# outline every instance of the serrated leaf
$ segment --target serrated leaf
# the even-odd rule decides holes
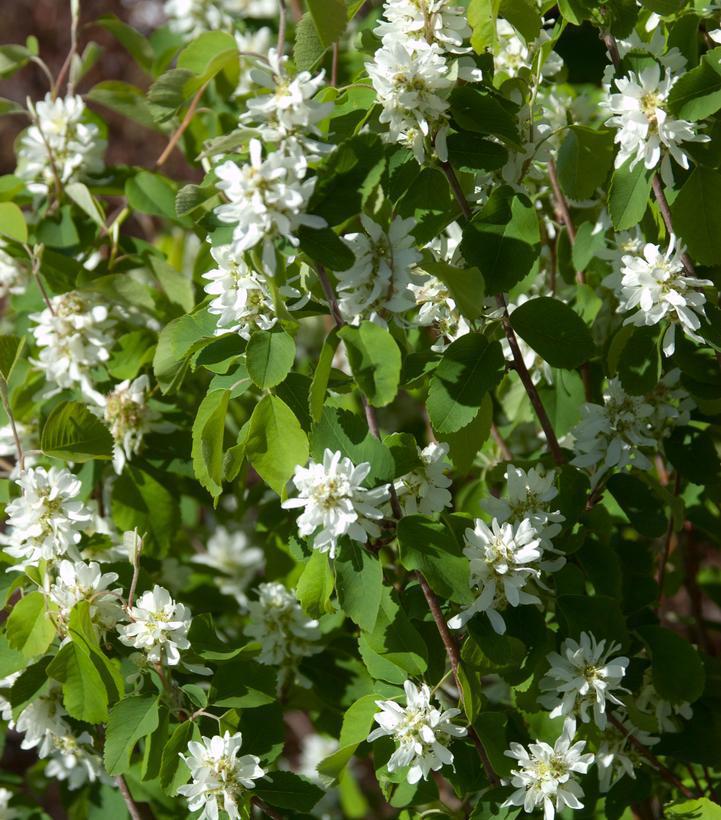
[[[23,597],[14,605],[7,621],[6,630],[7,638],[11,648],[22,653],[25,658],[33,658],[44,653],[50,645],[56,634],[55,627],[48,613],[45,598],[40,592],[31,592]]]
[[[56,406],[48,418],[42,431],[40,443],[41,448],[46,455],[77,462],[83,462],[93,459],[111,459],[113,449],[113,439],[111,433],[102,421],[88,410],[86,406],[79,402],[71,401]]]
[[[132,695],[118,702],[110,711],[106,732],[103,756],[106,771],[112,776],[125,774],[130,769],[130,759],[133,749],[140,739],[149,736],[158,726],[159,717],[158,700],[154,696]]]

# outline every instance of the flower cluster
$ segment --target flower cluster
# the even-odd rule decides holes
[[[148,405],[149,385],[149,377],[143,374],[132,381],[126,380],[116,385],[112,392],[104,397],[104,418],[114,438],[113,463],[116,473],[120,474],[127,462],[140,452],[145,434],[156,428],[160,415]]]
[[[420,466],[396,480],[394,486],[402,510],[404,515],[417,514],[432,515],[451,505],[452,497],[448,488],[453,484],[447,473],[450,468],[447,458],[449,447],[446,443],[433,442],[422,449],[418,448]]]
[[[194,563],[205,566],[221,574],[215,575],[215,584],[223,594],[234,597],[239,605],[244,608],[248,606],[247,589],[257,574],[264,568],[264,554],[261,549],[250,545],[249,535],[244,530],[230,531],[222,526],[217,526],[206,543],[206,551],[193,557]]]
[[[156,584],[152,590],[146,591],[128,611],[129,624],[117,627],[120,641],[127,646],[142,650],[150,662],[158,664],[165,663],[172,667],[180,663],[180,651],[191,647],[187,637],[191,621],[190,612],[186,606],[173,600],[169,592]]]

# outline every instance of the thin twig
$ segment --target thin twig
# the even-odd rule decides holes
[[[513,358],[513,366],[519,376],[543,430],[554,461],[558,465],[565,463],[565,458],[559,444],[552,425],[529,373],[522,356],[515,333],[511,325],[504,294],[500,293],[496,295],[496,302],[502,310],[502,324]],[[447,178],[449,185],[466,220],[470,220],[472,216],[472,210],[464,194],[454,169],[449,162],[443,162],[441,166]]]
[[[123,797],[130,816],[133,820],[145,820],[138,806],[135,802],[123,777],[121,776],[116,776],[115,781]]]
[[[253,796],[251,799],[251,803],[273,820],[283,820],[283,816],[259,797]]]
[[[139,537],[136,530],[133,531],[134,537],[134,552],[132,557],[133,573],[129,590],[127,604],[127,611],[132,608],[138,581],[140,568],[140,561],[143,545],[143,538]]]
[[[672,540],[674,531],[674,517],[673,508],[671,508],[669,514],[669,518],[664,541],[664,547],[658,573],[657,582],[659,589],[657,603],[657,609],[661,605],[664,594],[664,585],[667,563],[670,556]],[[680,472],[677,469],[674,484],[674,498],[677,498],[680,492],[681,480]]]
[[[339,51],[339,43],[335,42],[332,47],[332,55],[331,72],[330,83],[332,87],[337,87],[338,75]]]
[[[279,58],[285,53],[285,44],[287,20],[287,12],[285,0],[278,0],[279,16],[277,46],[277,51]]]
[[[40,269],[44,247],[43,245],[37,245],[33,248],[26,244],[23,247],[31,262],[31,276],[36,281],[42,297],[51,315],[55,316],[55,311],[50,298],[40,276]]]
[[[548,167],[549,178],[553,192],[556,207],[565,226],[571,246],[575,245],[576,237],[576,230],[567,201],[561,189],[558,178],[555,161],[549,160]],[[585,274],[581,269],[576,272],[576,279],[578,283],[585,284]]]
[[[665,766],[652,752],[631,733],[629,733],[622,723],[613,714],[609,714],[608,717],[610,723],[615,726],[636,750],[651,763],[664,780],[670,783],[686,797],[690,799],[700,795],[696,795],[681,782],[672,771]]]
[[[168,144],[156,162],[156,166],[159,167],[163,165],[190,124],[198,104],[209,82],[205,82],[196,92],[181,123],[171,137]]]
[[[491,423],[491,433],[499,449],[504,460],[509,462],[513,460],[512,454],[506,442],[495,423]]]
[[[0,398],[9,422],[14,440],[19,468],[21,473],[25,473],[25,459],[21,441],[19,436],[14,417],[10,406],[8,393],[7,384],[4,378],[0,377]]]

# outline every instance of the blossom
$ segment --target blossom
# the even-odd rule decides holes
[[[337,751],[339,747],[339,740],[330,736],[313,733],[304,735],[301,740],[297,771],[300,775],[326,789],[332,785],[334,778],[321,774],[318,770],[318,766],[324,759]]]
[[[74,559],[79,559],[77,548],[82,532],[92,522],[92,514],[82,501],[78,500],[82,485],[79,479],[66,469],[53,467],[48,470],[42,467],[27,469],[16,481],[21,490],[21,496],[13,500],[6,508],[8,531],[3,540],[10,545],[4,549],[9,556],[22,560],[19,567],[36,566],[41,560],[52,561],[67,554]]]
[[[552,747],[547,743],[540,741],[529,745],[528,750],[518,743],[512,743],[505,755],[518,761],[519,768],[511,771],[511,784],[517,789],[501,806],[522,806],[526,813],[530,813],[538,807],[543,806],[545,820],[553,820],[555,814],[567,807],[574,809],[584,808],[580,800],[585,794],[576,778],[575,774],[585,774],[595,758],[593,754],[582,754],[586,744],[584,740],[573,743],[576,727],[576,721],[569,717],[564,724],[563,732]]]
[[[376,522],[384,517],[381,506],[389,497],[389,486],[385,485],[369,490],[361,485],[371,472],[371,465],[366,461],[356,466],[339,452],[325,449],[322,464],[311,460],[308,467],[297,466],[292,480],[299,493],[298,497],[286,500],[282,505],[284,509],[304,508],[298,519],[298,531],[303,537],[313,536],[313,547],[323,552],[329,552],[331,558],[335,557],[339,538],[345,534],[359,543],[367,543],[368,537],[377,538],[381,531]]]
[[[165,0],[163,9],[168,20],[168,25],[172,31],[190,38],[196,37],[205,31],[220,30],[232,30],[235,17],[260,18],[271,18],[277,13],[277,3],[273,0]]]
[[[633,737],[636,741],[646,746],[651,746],[659,742],[659,739],[633,725],[627,717],[622,714],[618,717],[620,725],[608,725],[596,754],[595,761],[597,768],[601,793],[606,793],[618,780],[627,775],[635,780],[635,769],[645,759],[629,743],[629,738]]]
[[[247,341],[256,329],[270,330],[276,323],[275,307],[271,290],[265,276],[254,271],[248,266],[243,256],[234,252],[233,246],[212,247],[211,254],[218,266],[202,275],[208,282],[204,289],[207,294],[214,297],[208,305],[208,312],[218,317],[217,322],[216,335],[232,332],[236,332]]]
[[[71,735],[71,729],[66,720],[67,713],[61,704],[62,689],[59,685],[52,682],[47,694],[38,697],[22,710],[15,722],[14,727],[17,732],[24,735],[21,745],[22,749],[32,749],[37,748],[37,753],[40,758],[44,758],[51,754],[54,747],[54,738]]]
[[[83,732],[77,737],[69,733],[53,737],[53,750],[45,770],[45,774],[48,778],[67,782],[68,789],[72,791],[80,788],[86,784],[100,781],[108,785],[114,785],[114,781],[106,772],[99,756],[92,751],[93,737],[87,732]]]
[[[241,816],[239,803],[244,790],[255,788],[255,780],[265,776],[265,772],[259,765],[260,759],[253,755],[239,755],[242,743],[242,735],[238,732],[231,734],[227,729],[224,735],[216,735],[211,738],[203,736],[200,742],[192,740],[188,745],[188,754],[179,754],[190,770],[193,782],[178,788],[178,794],[186,797],[191,811],[203,810],[197,820],[218,820],[220,810],[225,811],[232,820],[238,820]]]
[[[447,747],[452,737],[464,737],[467,733],[467,729],[452,723],[453,718],[460,714],[460,710],[455,708],[442,711],[431,705],[431,694],[427,685],[415,686],[412,681],[406,680],[404,684],[406,703],[404,707],[392,700],[377,700],[376,705],[382,710],[373,717],[379,726],[369,734],[367,740],[371,742],[381,737],[390,736],[396,744],[396,749],[387,764],[389,773],[408,766],[407,779],[409,784],[417,783],[421,778],[426,779],[431,771],[438,771],[445,765],[453,765],[454,756]]]
[[[116,474],[120,474],[128,461],[141,450],[145,434],[155,428],[154,424],[161,416],[148,405],[149,381],[148,376],[143,374],[132,381],[126,380],[118,384],[111,393],[104,397],[104,418],[110,429],[114,439],[113,464]]]
[[[649,419],[650,434],[659,441],[670,435],[675,427],[688,425],[692,411],[697,406],[688,391],[680,385],[681,373],[680,369],[674,368],[665,374],[646,397],[646,401],[651,405],[653,412]]]
[[[239,79],[234,93],[236,97],[248,95],[253,87],[253,79],[251,75],[251,70],[255,65],[257,57],[252,55],[267,55],[273,42],[273,32],[266,25],[254,30],[236,31],[234,35],[239,53]],[[270,0],[273,4],[276,0]]]
[[[434,327],[438,334],[438,338],[432,346],[433,350],[441,352],[452,342],[471,331],[465,318],[460,312],[446,285],[437,277],[430,275],[423,275],[419,280],[419,284],[410,283],[408,287],[413,292],[418,310],[411,320],[414,324],[424,327]]]
[[[27,279],[27,275],[20,261],[5,250],[6,243],[0,239],[0,298],[6,298],[11,294],[19,294],[25,291]]]
[[[174,601],[167,590],[155,584],[153,591],[146,591],[128,611],[131,624],[118,626],[119,639],[124,645],[143,650],[151,662],[158,663],[166,662],[173,667],[180,662],[180,651],[190,647],[187,635],[191,621],[190,613],[185,605]]]
[[[680,731],[681,727],[681,719],[690,720],[693,716],[693,710],[689,702],[673,703],[661,698],[653,685],[651,669],[647,669],[644,675],[642,687],[635,703],[636,708],[643,713],[651,715],[655,718],[659,731],[673,733]]]
[[[540,603],[540,599],[524,589],[531,578],[540,577],[540,570],[534,565],[543,557],[539,538],[530,521],[526,519],[517,526],[501,524],[494,518],[489,528],[481,519],[476,519],[474,529],[468,528],[465,533],[464,555],[468,558],[470,574],[469,582],[471,589],[477,592],[476,600],[448,622],[449,628],[459,629],[478,612],[484,612],[496,633],[503,634],[506,630],[506,624],[500,612],[509,605],[515,607],[520,605]]]
[[[72,291],[52,297],[49,305],[42,312],[29,315],[35,324],[31,331],[40,352],[36,360],[31,363],[43,371],[47,380],[57,386],[55,392],[78,386],[86,396],[101,405],[102,397],[91,385],[91,370],[109,360],[113,341],[110,332],[115,322],[109,317],[108,307],[90,295]]]
[[[110,585],[117,581],[118,576],[116,572],[102,573],[100,566],[97,562],[70,561],[65,559],[58,564],[58,575],[49,588],[48,595],[51,601],[59,608],[61,620],[67,622],[73,607],[81,601],[87,601],[90,606],[90,618],[105,629],[113,628],[123,615],[119,599],[122,589],[109,590]]]
[[[570,463],[581,468],[593,467],[592,484],[596,484],[605,471],[613,468],[622,469],[631,465],[644,469],[650,469],[651,463],[641,448],[655,446],[655,440],[649,436],[649,421],[653,414],[653,407],[642,397],[626,394],[618,378],[612,378],[605,393],[603,406],[590,403],[584,404],[581,409],[581,420],[571,432],[575,440],[574,447],[576,454]]]
[[[315,184],[314,178],[304,179],[307,159],[297,150],[276,151],[263,158],[262,143],[256,139],[251,139],[249,145],[249,162],[241,166],[229,159],[214,169],[219,181],[216,185],[229,201],[215,208],[214,212],[220,221],[234,226],[233,233],[234,252],[239,254],[264,242],[264,262],[273,270],[272,247],[268,244],[271,237],[280,236],[295,246],[299,243],[294,233],[302,226],[317,228],[326,227],[324,218],[304,213]]]
[[[450,75],[448,64],[437,47],[430,47],[417,52],[398,39],[385,44],[375,52],[373,61],[366,63],[366,68],[383,110],[380,116],[380,122],[389,124],[389,136],[392,141],[404,143],[412,149],[419,163],[424,162],[426,151],[426,139],[431,138],[440,159],[448,159],[445,144],[445,133],[447,125],[446,112],[449,104],[446,99],[456,79]]]
[[[641,161],[647,169],[655,169],[663,157],[662,172],[665,179],[670,179],[670,170],[669,154],[684,169],[689,169],[689,157],[681,147],[685,142],[705,142],[709,140],[709,136],[697,134],[693,122],[672,118],[666,107],[669,94],[676,78],[667,70],[662,71],[661,65],[655,62],[637,73],[630,71],[626,77],[616,79],[615,83],[618,93],[609,94],[608,104],[612,115],[605,124],[616,128],[615,141],[619,146],[614,165],[619,168],[629,159],[631,169]]]
[[[243,633],[261,643],[261,649],[258,659],[261,664],[293,666],[301,658],[321,651],[321,647],[312,645],[321,637],[317,621],[310,619],[304,614],[294,594],[278,582],[260,584],[258,588],[258,600],[248,602],[249,617]]]
[[[541,683],[542,688],[552,693],[541,701],[546,708],[551,708],[550,717],[567,716],[579,716],[584,723],[590,722],[589,708],[593,713],[593,718],[597,726],[603,730],[606,726],[606,702],[623,705],[613,690],[628,692],[620,685],[630,660],[624,656],[612,657],[620,648],[620,644],[610,642],[607,648],[605,640],[599,641],[591,634],[582,631],[579,642],[569,638],[563,642],[560,653],[552,652],[547,657],[551,667]]]
[[[451,468],[446,458],[449,451],[449,444],[433,442],[422,449],[418,448],[421,465],[395,481],[395,490],[404,515],[419,513],[429,515],[440,512],[452,503],[452,496],[448,489],[452,485],[452,481],[445,473]]]
[[[206,545],[206,551],[193,557],[193,562],[216,570],[221,574],[215,574],[215,583],[223,594],[234,597],[242,607],[246,607],[248,602],[246,591],[256,574],[261,571],[264,565],[264,554],[261,548],[250,546],[248,534],[242,530],[230,531],[222,526],[216,526]]]
[[[675,349],[675,328],[678,323],[686,335],[700,344],[704,341],[696,332],[700,326],[700,317],[706,319],[705,309],[706,297],[698,288],[714,286],[712,281],[686,275],[683,262],[684,249],[673,237],[665,254],[659,246],[649,243],[643,247],[642,255],[625,255],[622,259],[622,277],[619,289],[619,312],[637,311],[624,322],[638,326],[653,326],[664,320],[671,321],[662,341],[665,355],[672,355]]]
[[[12,705],[7,698],[0,694],[0,719],[8,724],[12,723],[12,714],[13,710]],[[0,690],[10,690],[15,682],[21,674],[23,670],[19,670],[8,675],[0,679]]]
[[[241,123],[254,125],[262,141],[280,144],[284,149],[291,143],[293,148],[306,154],[309,160],[329,151],[330,147],[317,140],[323,136],[317,124],[329,115],[335,106],[332,102],[322,103],[313,100],[313,96],[325,85],[324,70],[313,77],[309,71],[302,71],[292,78],[288,75],[287,66],[288,58],[278,53],[273,47],[268,53],[267,60],[258,61],[257,67],[251,70],[251,78],[258,85],[272,92],[248,99],[246,103],[247,110],[240,118]]]
[[[413,218],[394,217],[387,232],[377,223],[365,214],[361,214],[360,218],[365,232],[349,234],[343,237],[343,241],[353,254],[355,261],[348,269],[336,272],[339,309],[344,319],[353,324],[359,324],[364,317],[373,318],[402,313],[414,307],[416,302],[414,294],[410,287],[413,280],[411,270],[422,258],[415,246],[415,240],[411,233],[416,224]]]
[[[55,173],[62,185],[81,178],[86,174],[96,174],[103,170],[103,153],[107,142],[100,138],[99,126],[86,121],[86,107],[81,97],[76,95],[54,98],[49,92],[43,100],[34,104],[28,101],[33,123],[21,137],[18,152],[17,176],[27,181],[29,190],[35,194],[46,195],[55,182]]]
[[[0,787],[0,820],[15,820],[21,815],[12,807],[8,805],[13,796],[13,792],[6,788]]]
[[[410,51],[421,51],[431,45],[453,54],[464,54],[471,50],[464,45],[464,40],[470,37],[471,33],[463,6],[453,4],[446,0],[387,0],[384,6],[383,19],[379,21],[374,33],[385,41],[401,40]]]
[[[563,62],[560,56],[553,51],[548,51],[547,56],[543,56],[543,47],[550,39],[548,32],[542,30],[535,42],[527,44],[510,23],[499,17],[496,21],[496,31],[498,43],[494,53],[494,66],[496,74],[503,74],[509,77],[514,77],[518,75],[521,69],[536,69],[541,61],[540,69],[543,76],[550,77],[558,73],[563,68]]]

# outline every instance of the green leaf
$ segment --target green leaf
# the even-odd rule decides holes
[[[7,44],[0,47],[0,77],[9,77],[21,68],[26,65],[33,55],[29,49],[19,44]]]
[[[88,92],[87,97],[90,101],[100,104],[144,126],[157,131],[161,130],[157,124],[143,92],[138,88],[125,82],[111,80],[98,83]]]
[[[521,281],[531,270],[538,256],[539,231],[536,210],[527,197],[515,193],[505,186],[494,192],[480,214],[464,226],[461,250],[468,264],[476,266],[484,276],[487,293],[499,293],[509,290]]]
[[[661,698],[675,704],[696,701],[703,693],[705,682],[705,672],[703,663],[699,654],[687,641],[676,633],[662,627],[649,625],[639,627],[637,631],[651,654],[653,685]]]
[[[304,566],[296,585],[296,595],[304,611],[313,618],[319,618],[333,609],[330,600],[334,587],[334,577],[327,554],[314,549],[310,558]]]
[[[277,702],[277,670],[250,660],[241,658],[220,666],[213,678],[213,688],[211,692],[211,701],[218,706],[241,709],[253,708]]]
[[[661,357],[658,345],[658,327],[634,327],[623,348],[618,364],[618,374],[625,391],[634,395],[644,395],[652,391],[661,377]]]
[[[169,711],[167,707],[161,704],[159,708],[159,719],[158,726],[146,742],[143,758],[141,776],[143,781],[152,780],[159,776],[162,762],[162,757],[168,741]]]
[[[459,311],[465,318],[473,320],[481,317],[485,309],[485,281],[480,271],[474,267],[461,269],[444,262],[430,259],[422,261],[422,269],[441,280],[447,287]]]
[[[608,194],[608,206],[613,225],[616,230],[628,230],[640,222],[646,211],[650,194],[653,174],[645,168],[642,162],[637,163],[633,170],[628,169],[632,160],[628,160],[625,164],[615,170],[613,174]]]
[[[0,335],[0,375],[5,382],[9,381],[25,344],[25,337],[19,337],[12,335]]]
[[[458,471],[462,475],[470,471],[473,465],[475,457],[490,435],[493,418],[493,403],[490,395],[486,394],[483,398],[479,412],[471,422],[457,431],[450,433],[439,434],[439,439],[449,444],[449,457]]]
[[[609,491],[628,518],[632,525],[640,534],[650,537],[658,537],[664,534],[668,523],[658,496],[640,479],[628,474],[617,473],[610,478],[607,485]]]
[[[208,31],[200,34],[184,49],[180,52],[177,62],[177,68],[189,71],[196,75],[198,79],[197,86],[209,80],[233,61],[237,60],[238,48],[236,41],[231,34],[221,31]]]
[[[99,676],[102,684],[107,694],[106,702],[113,704],[124,694],[124,680],[120,670],[120,665],[118,661],[112,662],[101,650],[98,637],[91,619],[90,604],[87,600],[81,600],[71,610],[68,627],[68,633],[73,643],[87,653]]]
[[[583,126],[571,126],[567,131],[558,153],[558,175],[560,184],[566,194],[573,199],[580,200],[591,198],[597,189],[605,182],[613,162],[613,134],[607,130],[596,130]]]
[[[337,594],[340,606],[347,616],[363,630],[372,631],[376,623],[382,595],[383,575],[380,561],[354,542],[344,545],[335,563]]]
[[[309,456],[308,440],[296,417],[282,400],[272,395],[266,395],[256,406],[251,417],[246,447],[246,457],[255,470],[268,485],[280,495],[284,494],[286,483],[291,477],[297,465],[305,465]]]
[[[480,170],[492,171],[502,168],[508,160],[508,151],[501,145],[476,134],[463,132],[452,134],[447,138],[449,161],[456,170],[472,172]]]
[[[319,356],[314,369],[309,395],[309,409],[312,420],[316,423],[320,420],[325,402],[326,394],[332,368],[332,364],[339,342],[337,329],[333,328],[325,339]]]
[[[321,41],[314,21],[310,13],[306,12],[295,26],[295,38],[293,52],[294,60],[299,71],[312,69],[320,60],[326,49]]]
[[[496,21],[499,12],[501,0],[470,0],[468,7],[468,22],[472,29],[471,44],[475,52],[480,54],[487,48],[494,49],[497,40]]]
[[[28,240],[27,228],[23,213],[19,207],[13,202],[0,202],[0,234],[17,242],[24,243]]]
[[[190,355],[204,345],[215,338],[216,317],[208,314],[206,310],[200,310],[170,321],[160,333],[153,361],[153,370],[163,393],[167,393],[179,386],[186,371]]]
[[[471,85],[464,84],[455,88],[451,94],[450,100],[452,117],[462,129],[477,133],[496,136],[514,146],[519,146],[520,140],[514,115],[509,108],[500,102],[498,98],[487,91],[482,91]]]
[[[687,179],[671,207],[674,230],[686,245],[689,253],[696,262],[703,265],[712,265],[721,263],[721,174],[713,169],[697,167]]]
[[[340,329],[338,334],[345,344],[348,358],[355,381],[373,406],[380,407],[389,404],[396,396],[400,379],[401,363],[401,355],[398,346],[388,331],[372,322],[364,320],[358,327],[346,326]]]
[[[541,17],[537,4],[531,0],[501,0],[499,13],[519,31],[527,43],[531,44],[538,36],[541,26]]]
[[[63,684],[63,702],[68,714],[77,719],[90,723],[103,723],[108,720],[108,696],[100,674],[93,663],[88,652],[76,643],[72,642],[64,645],[47,668],[48,675]]]
[[[106,770],[111,776],[122,775],[130,769],[130,759],[133,749],[140,739],[152,734],[158,726],[159,718],[158,699],[152,696],[132,695],[118,702],[110,711],[107,726],[103,757]]]
[[[721,108],[721,48],[716,48],[706,54],[698,66],[682,74],[672,88],[668,98],[669,109],[677,118],[696,122],[713,114]]]
[[[161,786],[167,794],[174,795],[178,787],[187,782],[189,774],[188,767],[180,757],[180,753],[187,754],[188,743],[193,740],[200,741],[200,732],[197,725],[194,721],[189,720],[176,726],[162,752],[159,778]]]
[[[102,421],[88,410],[86,406],[79,402],[72,401],[59,404],[54,408],[43,427],[40,443],[41,448],[46,455],[77,462],[83,462],[93,459],[108,459],[112,458],[113,440],[111,433]]]
[[[709,431],[686,426],[673,429],[670,436],[664,440],[664,450],[671,464],[680,471],[683,477],[697,484],[715,484],[721,471],[721,462],[717,453],[714,438]]]
[[[97,20],[96,24],[113,34],[118,41],[124,46],[140,67],[150,73],[155,57],[152,46],[139,32],[119,19],[114,15],[105,15]]]
[[[432,590],[444,598],[460,603],[470,603],[473,599],[469,585],[469,562],[462,552],[462,548],[448,527],[443,523],[422,515],[413,515],[402,518],[398,524],[399,558],[402,565],[409,571],[418,570],[423,574]]]
[[[347,12],[344,0],[307,0],[307,5],[323,46],[328,47],[339,41],[345,30],[347,22]]]
[[[560,300],[549,297],[536,297],[525,302],[510,313],[510,322],[517,334],[526,342],[546,361],[554,367],[573,369],[577,367],[593,355],[594,345],[590,332],[583,321],[574,310]]]
[[[562,617],[562,622],[565,627],[565,633],[570,637],[577,639],[582,631],[590,632],[598,639],[604,638],[620,643],[623,649],[628,645],[629,637],[624,618],[618,600],[602,595],[589,596],[585,595],[562,595],[557,598],[558,611]]]
[[[348,247],[331,228],[314,229],[303,225],[297,232],[300,248],[313,262],[321,264],[332,270],[344,270],[350,267],[354,261],[354,256]]]
[[[201,484],[211,495],[216,503],[222,492],[225,420],[230,396],[230,389],[208,391],[199,407],[192,428],[192,451],[193,469],[196,477]]]
[[[441,434],[454,432],[469,424],[476,416],[486,393],[501,380],[505,364],[500,342],[488,342],[481,334],[469,333],[456,340],[446,350],[430,381],[427,408],[434,430]]]
[[[376,694],[367,694],[355,701],[344,713],[339,739],[339,748],[333,753],[320,762],[317,767],[318,772],[329,777],[337,777],[347,764],[360,744],[365,741],[372,728],[374,715],[379,711],[376,701],[381,697]]]
[[[665,816],[674,820],[721,820],[721,807],[706,797],[674,803],[664,807],[664,812]]]
[[[296,812],[309,812],[323,796],[324,792],[317,786],[291,772],[278,770],[273,772],[271,779],[257,781],[253,793],[272,806],[292,810]]]
[[[259,330],[252,335],[248,343],[246,351],[246,364],[249,375],[255,384],[262,389],[274,387],[282,382],[290,371],[294,363],[296,350],[293,338],[284,331],[267,331]]]
[[[20,652],[27,658],[37,657],[45,652],[55,637],[56,631],[47,611],[45,598],[41,592],[31,592],[19,600],[13,607],[7,620],[6,631],[8,642],[11,648]]]
[[[90,217],[97,225],[104,226],[104,217],[100,207],[85,184],[78,182],[72,182],[65,185],[64,189],[66,194],[80,207],[82,211]]]
[[[178,270],[161,257],[152,255],[149,260],[152,268],[170,302],[178,305],[186,312],[192,312],[195,302],[192,279],[189,275]]]
[[[177,221],[175,207],[176,187],[169,179],[159,174],[155,174],[148,171],[139,171],[136,175],[129,178],[125,185],[125,193],[130,207],[140,212]]]

